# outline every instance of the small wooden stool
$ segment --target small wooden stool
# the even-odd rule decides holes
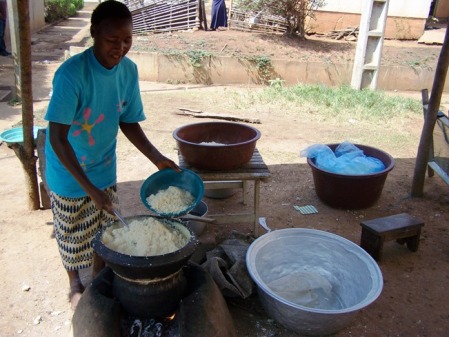
[[[422,220],[405,213],[395,215],[369,220],[361,222],[362,229],[361,240],[361,247],[367,251],[376,261],[380,261],[382,256],[382,251],[384,242],[396,239],[399,244],[403,244],[406,243],[408,249],[414,252],[418,250],[421,228],[425,224]]]

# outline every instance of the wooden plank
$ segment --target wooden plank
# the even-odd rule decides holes
[[[438,173],[437,174],[445,183],[449,185],[449,175],[443,170],[441,168],[435,161],[432,161],[428,162],[429,169],[430,167],[434,173]]]
[[[239,169],[222,171],[213,171],[201,170],[193,167],[186,163],[180,154],[178,152],[179,167],[190,169],[200,175],[201,178],[205,181],[218,181],[241,180],[253,180],[258,179],[265,182],[269,179],[271,175],[269,170],[267,166],[264,162],[259,152],[256,148],[252,157],[250,161],[245,165]]]
[[[243,117],[239,117],[230,115],[226,115],[213,113],[200,111],[198,110],[194,110],[183,108],[179,108],[182,112],[176,114],[181,115],[187,115],[192,116],[198,118],[208,118],[225,120],[234,121],[239,121],[251,123],[256,124],[261,124],[261,123],[260,119],[255,118],[257,119]]]
[[[429,156],[431,148],[432,137],[441,101],[442,94],[444,87],[449,64],[449,24],[448,22],[444,42],[440,52],[435,73],[432,89],[419,144],[411,190],[412,197],[422,197],[424,193],[424,186],[426,171],[428,164]]]

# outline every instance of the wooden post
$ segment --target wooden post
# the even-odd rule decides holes
[[[435,73],[431,94],[429,101],[427,112],[425,116],[423,128],[418,149],[411,192],[411,197],[422,197],[423,195],[425,177],[427,165],[429,159],[432,142],[432,137],[441,101],[442,93],[444,88],[449,62],[449,23],[448,23],[444,40],[440,53]]]
[[[22,104],[23,145],[15,143],[11,146],[19,159],[25,171],[25,184],[27,189],[28,201],[28,208],[31,210],[36,210],[40,208],[39,190],[38,186],[36,164],[37,158],[34,154],[35,147],[34,142],[33,122],[34,118],[33,107],[32,82],[31,43],[31,37],[29,7],[29,0],[18,0],[16,1],[8,0],[9,10],[13,30],[11,31],[15,68],[17,94]]]
[[[206,13],[204,0],[201,0],[202,4],[202,15],[204,23],[204,30],[207,31],[208,29],[207,15]]]
[[[229,12],[229,16],[227,22],[228,20],[228,25],[227,29],[229,30],[231,26],[231,20],[232,14],[231,14],[233,7],[233,0],[231,0],[230,3]]]
[[[426,114],[428,113],[429,97],[428,89],[422,89],[421,92],[421,97],[423,109],[423,116],[425,119]],[[429,166],[427,168],[429,178],[430,177],[434,176],[434,170]],[[430,154],[433,154],[433,138],[432,136],[432,140],[430,146],[429,161],[431,159],[430,156]]]

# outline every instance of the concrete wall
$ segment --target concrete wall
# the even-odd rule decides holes
[[[219,85],[263,84],[266,80],[278,78],[284,80],[287,85],[294,85],[299,83],[320,84],[331,86],[350,85],[352,74],[352,63],[341,64],[339,63],[309,62],[285,60],[272,60],[272,65],[266,77],[254,64],[247,60],[230,57],[208,57],[203,59],[201,68],[192,66],[188,57],[183,55],[169,56],[155,53],[139,52],[129,52],[128,56],[138,65],[140,80],[167,83],[181,83]],[[434,77],[434,70],[400,66],[380,67],[378,90],[419,91],[426,88],[431,90]],[[73,55],[84,50],[80,47],[71,47],[69,54]],[[444,90],[449,93],[449,81],[446,81]]]
[[[30,27],[32,32],[35,32],[39,30],[45,26],[45,17],[44,4],[44,0],[31,0],[33,1],[29,1],[30,11]]]
[[[390,0],[385,34],[385,38],[390,39],[396,39],[415,40],[420,38],[424,31],[426,20],[428,16],[432,0]],[[327,0],[327,4],[316,11],[316,20],[310,22],[311,31],[319,33],[326,33],[333,30],[344,29],[348,27],[352,27],[359,26],[361,14],[369,0],[354,1],[352,0]]]
[[[389,7],[388,16],[396,16],[414,18],[427,18],[432,0],[389,0]],[[333,12],[346,13],[361,14],[364,8],[371,0],[361,0],[357,1],[351,0],[327,0],[325,6],[321,7],[318,11]]]
[[[33,0],[29,2],[30,27],[31,33],[37,32],[46,25],[45,21],[44,0]],[[9,22],[10,18],[9,17],[6,25],[5,36],[5,43],[10,47],[10,41],[11,37],[10,32]],[[9,0],[8,3],[9,5]]]
[[[410,40],[416,40],[420,38],[424,31],[426,20],[422,18],[414,18],[396,17],[388,16],[385,31],[385,38],[389,39]],[[311,21],[310,23],[312,31],[325,34],[330,31],[344,29],[350,27],[356,27],[360,25],[360,14],[347,13],[325,12],[321,11],[316,13],[317,21]]]

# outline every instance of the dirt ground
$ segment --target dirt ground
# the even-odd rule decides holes
[[[199,120],[175,114],[180,107],[224,113],[261,119],[262,124],[255,125],[263,134],[257,146],[271,172],[271,179],[261,185],[261,214],[273,230],[284,228],[312,228],[334,233],[359,244],[361,230],[360,221],[405,212],[420,218],[425,222],[418,251],[413,253],[393,241],[385,244],[383,260],[379,264],[384,280],[384,287],[381,295],[374,303],[361,311],[354,323],[334,336],[341,337],[413,336],[444,337],[449,329],[449,297],[446,287],[449,277],[448,219],[449,191],[447,185],[437,176],[425,180],[425,197],[411,199],[410,193],[416,155],[422,124],[421,116],[400,116],[388,122],[375,123],[353,120],[324,119],[317,115],[298,110],[298,114],[286,114],[282,110],[257,106],[237,110],[229,98],[253,92],[259,88],[180,86],[142,82],[142,94],[148,118],[142,125],[149,137],[160,150],[172,159],[177,160],[176,144],[171,134],[176,127]],[[73,312],[67,300],[68,282],[60,261],[55,241],[52,237],[52,216],[50,210],[28,211],[24,175],[19,161],[12,150],[3,143],[0,147],[1,174],[0,263],[0,336],[67,336]],[[380,200],[373,206],[360,211],[335,209],[325,205],[316,196],[311,171],[304,159],[299,157],[299,151],[312,144],[338,142],[345,140],[375,146],[389,153],[396,159],[396,166],[388,176]],[[196,32],[154,36],[154,41],[166,40],[177,46],[180,42],[173,43],[174,36],[189,37],[191,43],[205,41],[204,46],[209,44],[214,37],[226,37],[213,43],[215,50],[242,50],[254,40],[256,48],[260,43],[264,53],[275,53],[285,49],[284,54],[293,57],[313,57],[349,60],[356,45],[344,42],[310,40],[290,46],[287,39],[232,32]],[[120,135],[118,147],[118,188],[124,215],[148,214],[138,197],[141,182],[156,169]],[[267,316],[259,303],[256,295],[247,300],[227,299],[238,335],[244,337],[293,337],[298,335],[284,329]],[[409,60],[436,62],[439,51],[437,46],[418,46],[396,49],[394,56],[383,58],[388,61],[396,59],[399,63]],[[41,63],[36,65],[36,87],[40,102],[36,102],[36,124],[42,123],[42,112],[48,102],[45,98],[54,67],[42,67]],[[234,230],[243,233],[252,233],[252,224],[237,223],[224,226],[208,225],[203,235],[209,243],[215,238],[217,244]],[[221,200],[204,199],[208,205],[210,214],[248,210],[241,203],[243,191],[239,190],[233,197]],[[2,130],[20,121],[20,107],[11,107],[1,102]],[[294,209],[294,205],[314,205],[318,210],[318,214],[302,215]],[[1,67],[2,83],[11,79],[10,69]],[[307,55],[303,54],[304,44],[308,44]],[[252,188],[247,196],[252,201]],[[91,281],[86,272],[85,283]]]
[[[354,61],[356,42],[325,38],[317,35],[309,35],[304,42],[295,38],[276,34],[251,33],[234,30],[223,30],[209,31],[199,30],[195,32],[174,32],[170,34],[152,34],[135,37],[133,50],[140,51],[157,51],[166,53],[180,51],[201,51],[215,55],[241,57],[259,57],[264,56],[275,59],[297,60],[307,62],[344,63]],[[434,68],[441,47],[433,45],[423,45],[413,41],[385,40],[383,50],[382,65],[397,66],[406,66],[416,68]]]

